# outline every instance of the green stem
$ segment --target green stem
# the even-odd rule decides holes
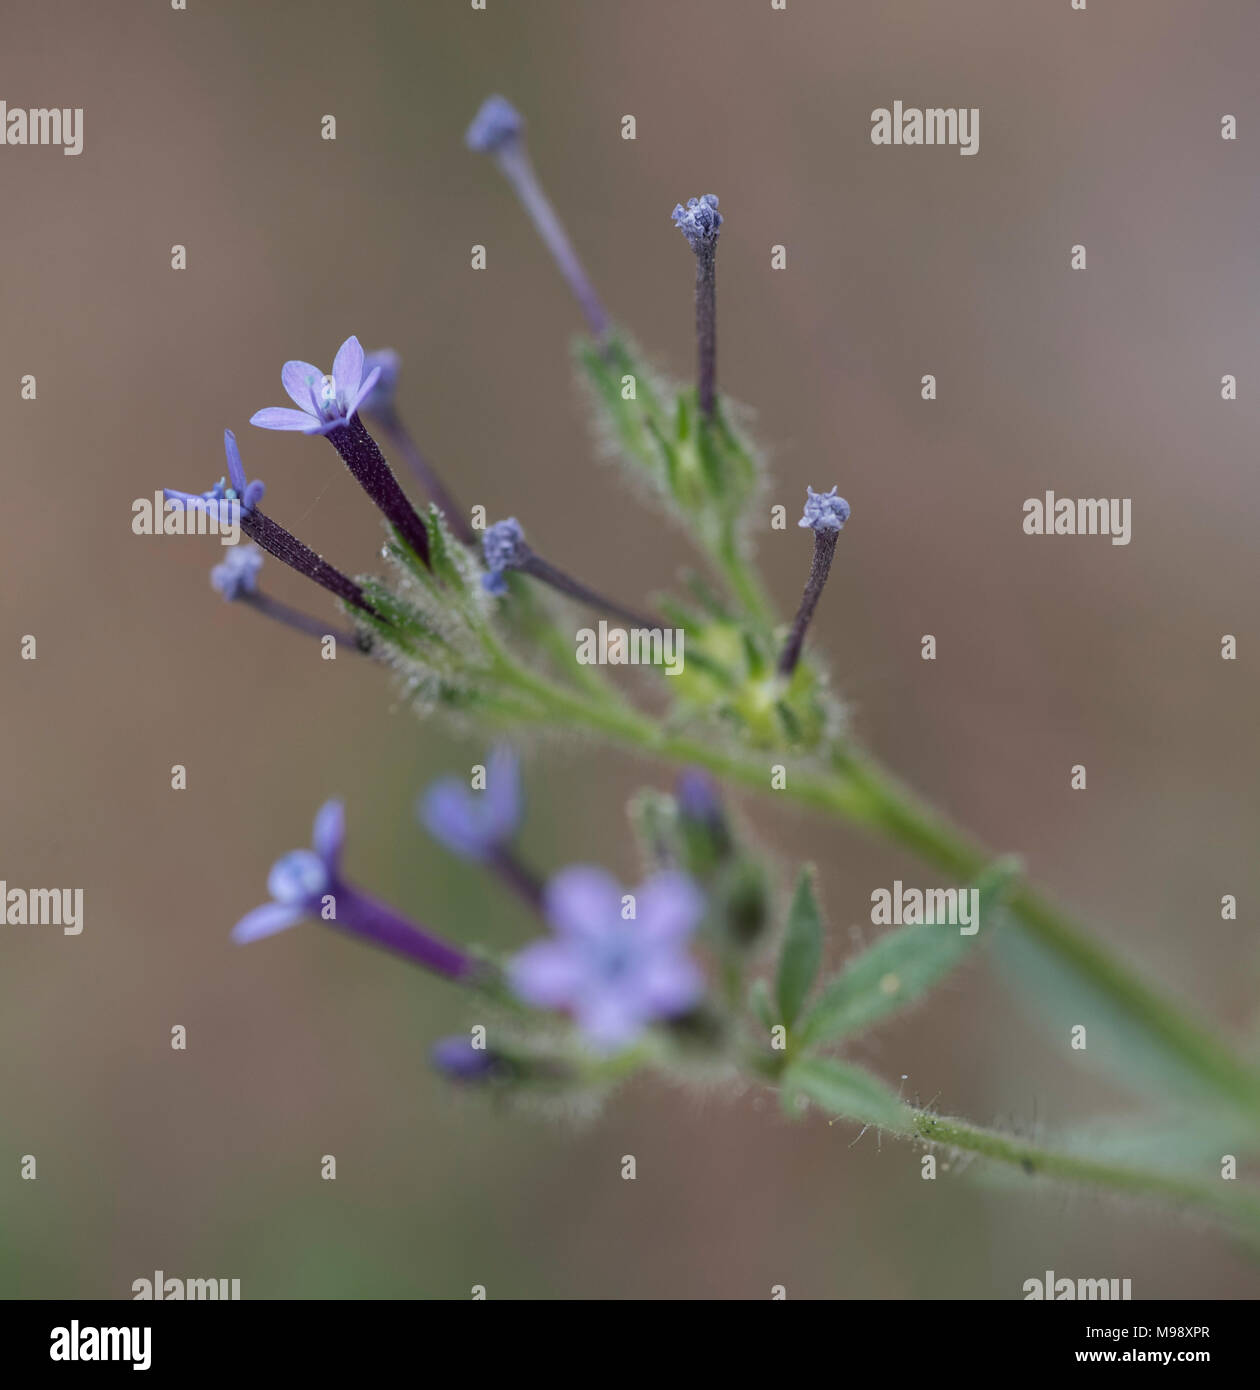
[[[1021,1168],[1025,1173],[1135,1197],[1152,1197],[1177,1204],[1206,1209],[1224,1218],[1240,1219],[1260,1231],[1260,1198],[1248,1190],[1239,1190],[1223,1180],[1205,1181],[1102,1161],[1043,1148],[1036,1144],[952,1118],[913,1110],[911,1134],[918,1139]]]

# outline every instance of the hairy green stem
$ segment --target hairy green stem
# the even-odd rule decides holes
[[[942,1117],[923,1110],[911,1110],[910,1136],[1021,1169],[1027,1174],[1085,1186],[1123,1196],[1155,1198],[1178,1205],[1208,1210],[1231,1221],[1244,1221],[1255,1233],[1260,1230],[1260,1197],[1221,1179],[1206,1181],[1099,1160],[1045,1148],[1033,1142],[977,1126],[956,1118]]]

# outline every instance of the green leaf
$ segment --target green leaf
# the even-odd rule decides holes
[[[432,573],[439,581],[459,589],[463,589],[464,579],[452,555],[452,538],[440,509],[431,503],[424,519],[430,546],[430,565]]]
[[[768,665],[767,657],[756,635],[744,627],[740,632],[742,648],[749,678],[754,680],[759,679],[765,675]]]
[[[1139,1121],[1127,1115],[1100,1117],[1056,1133],[1056,1146],[1066,1152],[1090,1158],[1169,1171],[1202,1175],[1206,1167],[1218,1175],[1223,1154],[1254,1154],[1260,1144],[1260,1137],[1250,1122],[1228,1114],[1213,1115],[1184,1114],[1178,1118]]]
[[[1066,967],[1061,959],[1024,931],[1005,932],[995,947],[994,960],[999,970],[1027,1000],[1035,1017],[1047,1024],[1057,1045],[1089,1072],[1101,1069],[1161,1103],[1174,1102],[1207,1110],[1220,1103],[1220,1093],[1204,1086],[1202,1075],[1173,1050],[1137,1014],[1082,975]],[[1087,1051],[1068,1051],[1071,1028],[1084,1026]]]
[[[753,982],[748,992],[748,1005],[750,1010],[761,1025],[765,1028],[767,1036],[776,1024],[774,1007],[767,982],[759,978]]]
[[[916,1000],[956,968],[995,925],[1000,898],[1020,869],[1015,860],[998,860],[974,884],[978,892],[978,932],[964,936],[958,928],[942,924],[916,924],[886,932],[874,945],[853,959],[827,987],[803,1023],[798,1043],[804,1047],[816,1046],[859,1031]]]
[[[880,1080],[864,1070],[833,1058],[809,1057],[793,1062],[785,1071],[780,1085],[785,1097],[803,1094],[834,1118],[845,1118],[903,1134],[912,1132],[913,1111]]]
[[[789,911],[787,929],[778,965],[776,992],[782,1023],[790,1028],[794,1023],[813,983],[821,958],[822,923],[813,885],[813,867],[807,864],[800,872]]]

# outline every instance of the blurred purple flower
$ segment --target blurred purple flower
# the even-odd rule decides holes
[[[239,943],[253,942],[286,929],[311,916],[322,920],[355,936],[405,956],[428,969],[452,979],[462,979],[475,973],[479,967],[473,958],[422,929],[385,904],[349,884],[341,875],[341,855],[345,837],[345,820],[342,802],[332,799],[323,805],[315,817],[311,849],[298,849],[283,856],[272,866],[267,883],[272,900],[246,914],[231,931],[232,939]]]
[[[707,821],[721,816],[721,804],[716,784],[707,772],[697,768],[686,768],[677,777],[675,793],[678,806],[685,816],[698,821]]]
[[[488,593],[500,595],[508,591],[504,575],[504,570],[518,568],[521,564],[527,551],[523,529],[516,518],[510,517],[489,526],[482,539],[483,557],[489,571],[482,576],[482,586]]]
[[[366,378],[379,369],[375,385],[360,398],[360,408],[384,416],[392,413],[398,377],[402,360],[396,351],[387,348],[365,354],[364,373]]]
[[[382,366],[366,367],[364,352],[357,338],[352,335],[337,350],[331,375],[326,375],[310,363],[294,360],[286,362],[282,370],[282,384],[299,409],[273,407],[261,410],[251,417],[251,423],[259,427],[277,430],[300,431],[306,434],[326,434],[349,423],[364,400],[375,388],[382,374]]]
[[[257,545],[251,543],[232,547],[223,561],[211,569],[211,585],[228,601],[237,600],[244,595],[253,595],[257,593],[259,573],[263,565],[264,553]]]
[[[466,132],[465,141],[470,150],[490,155],[515,192],[580,305],[593,335],[601,339],[608,330],[608,317],[594,290],[559,218],[544,192],[531,163],[524,136],[525,120],[503,96],[492,95],[483,102]]]
[[[684,1012],[698,1001],[704,992],[704,978],[685,948],[704,911],[704,899],[690,877],[670,870],[651,877],[635,891],[635,918],[624,920],[622,888],[612,876],[597,867],[574,866],[559,873],[546,886],[545,909],[555,934],[528,947],[509,962],[508,978],[517,997],[536,1007],[569,1011],[590,1045],[599,1051],[616,1051],[634,1040],[648,1024]]]
[[[476,152],[485,153],[495,153],[518,138],[524,129],[524,121],[520,114],[507,99],[499,95],[492,95],[483,102],[466,132],[465,139],[468,148]]]
[[[468,1082],[484,1080],[499,1067],[499,1059],[487,1049],[474,1047],[468,1035],[460,1034],[444,1037],[435,1042],[430,1051],[430,1060],[434,1068],[453,1081]]]
[[[455,854],[472,861],[484,861],[506,846],[518,829],[522,813],[522,799],[518,762],[510,747],[498,746],[489,754],[486,766],[486,783],[483,790],[475,790],[458,777],[443,778],[432,784],[423,795],[417,808],[421,821],[432,837]]]
[[[237,923],[230,934],[237,943],[248,943],[286,929],[311,916],[320,917],[323,897],[332,894],[335,898],[340,876],[340,859],[345,837],[344,809],[340,801],[330,800],[323,805],[315,817],[311,848],[291,851],[273,864],[267,881],[272,901],[253,910]]]

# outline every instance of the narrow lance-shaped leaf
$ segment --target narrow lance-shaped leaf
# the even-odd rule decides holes
[[[805,865],[798,878],[789,911],[786,933],[778,964],[776,995],[782,1023],[790,1028],[795,1022],[816,975],[821,957],[822,924],[813,884],[813,866]]]
[[[843,972],[828,985],[802,1024],[800,1045],[815,1046],[861,1030],[915,1001],[958,966],[995,924],[1001,896],[1020,869],[1016,860],[998,860],[973,885],[978,895],[974,932],[965,936],[959,927],[946,924],[915,924],[887,932],[875,944],[848,963]]]

